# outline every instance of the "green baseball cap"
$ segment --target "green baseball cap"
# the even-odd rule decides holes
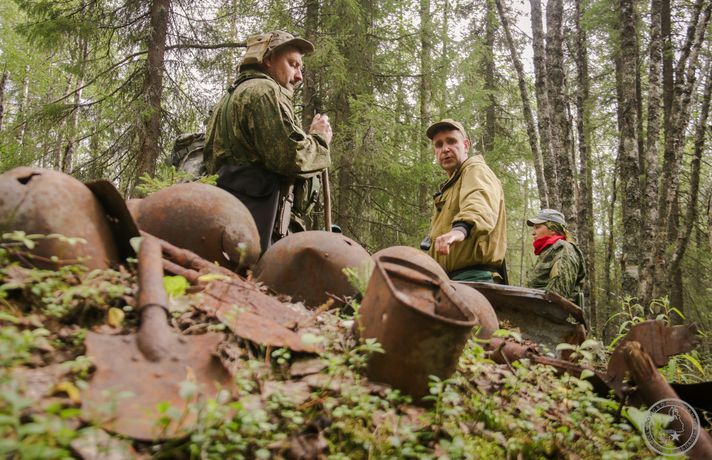
[[[552,209],[542,209],[536,216],[527,220],[527,226],[533,226],[537,224],[542,224],[546,222],[554,222],[566,226],[565,216],[560,212],[556,210]]]
[[[459,122],[452,119],[446,118],[432,124],[427,128],[426,133],[427,137],[432,140],[435,134],[439,131],[443,129],[453,130],[459,130],[467,140],[468,136],[462,124]]]
[[[288,46],[292,46],[296,48],[305,55],[311,54],[314,50],[314,45],[310,42],[304,39],[294,36],[287,32],[277,30],[261,34],[248,37],[247,42],[247,49],[241,61],[240,65],[261,64],[265,56],[278,49]]]

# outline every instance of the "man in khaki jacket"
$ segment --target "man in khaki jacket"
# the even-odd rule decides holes
[[[467,157],[471,144],[461,123],[451,119],[445,119],[430,125],[425,134],[431,139],[436,159],[448,176],[434,196],[434,209],[429,234],[430,244],[429,253],[444,269],[453,280],[467,281],[502,282],[506,276],[503,267],[506,249],[506,221],[504,196],[501,184],[480,154]]]

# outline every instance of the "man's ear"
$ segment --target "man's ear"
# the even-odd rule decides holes
[[[467,138],[464,139],[464,144],[466,151],[469,151],[471,146],[471,143],[469,139]]]

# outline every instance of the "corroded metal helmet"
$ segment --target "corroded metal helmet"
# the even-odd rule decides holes
[[[430,256],[425,252],[416,248],[407,246],[394,246],[382,249],[374,254],[372,255],[373,260],[383,257],[389,257],[397,259],[409,261],[419,266],[424,268],[437,275],[442,279],[447,280],[448,276],[442,267]]]
[[[272,245],[264,254],[254,269],[255,278],[262,282],[276,292],[288,295],[308,306],[315,307],[324,303],[330,298],[329,293],[338,298],[357,295],[357,290],[349,281],[343,270],[351,267],[362,277],[367,277],[371,270],[372,263],[368,252],[356,242],[341,234],[322,231],[308,231],[289,235]],[[344,303],[336,301],[340,306]]]
[[[19,167],[6,172],[0,176],[0,234],[15,231],[23,231],[28,234],[60,234],[66,237],[81,238],[85,243],[70,244],[67,240],[50,238],[37,240],[37,245],[32,250],[33,264],[43,268],[54,269],[61,265],[80,261],[90,269],[105,269],[119,261],[119,253],[110,227],[105,216],[106,212],[89,188],[73,177],[57,171],[37,168]]]
[[[478,338],[485,339],[490,338],[495,331],[499,328],[498,318],[491,304],[487,298],[475,288],[461,283],[450,281],[451,285],[463,301],[465,306],[474,313],[479,329],[476,334]]]
[[[251,266],[256,262],[260,251],[260,240],[254,220],[248,209],[233,195],[217,187],[200,183],[187,183],[174,185],[153,193],[136,204],[132,203],[130,209],[140,229],[179,247],[191,250],[202,257],[232,270],[241,270]]]

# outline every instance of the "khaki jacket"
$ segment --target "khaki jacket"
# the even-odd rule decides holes
[[[331,162],[328,144],[320,134],[306,134],[296,121],[292,102],[293,92],[283,87],[265,73],[255,69],[247,69],[239,73],[234,93],[227,93],[216,106],[207,127],[205,159],[209,172],[215,173],[225,164],[256,164],[281,176],[295,178],[307,178],[315,176],[322,170],[329,167]],[[232,143],[228,142],[226,138],[228,130],[232,132]],[[226,107],[230,116],[226,118],[222,114]],[[230,98],[229,105],[225,104],[226,98]],[[231,143],[232,151],[228,151]]]
[[[449,273],[472,265],[484,265],[498,267],[504,262],[507,243],[504,195],[500,181],[486,164],[481,155],[475,155],[468,158],[440,188],[434,199],[435,210],[432,217],[429,235],[432,241],[439,236],[450,231],[456,222],[463,222],[471,225],[470,235],[463,241],[453,244],[450,248],[450,254],[446,256],[437,254],[433,243],[428,253]]]

